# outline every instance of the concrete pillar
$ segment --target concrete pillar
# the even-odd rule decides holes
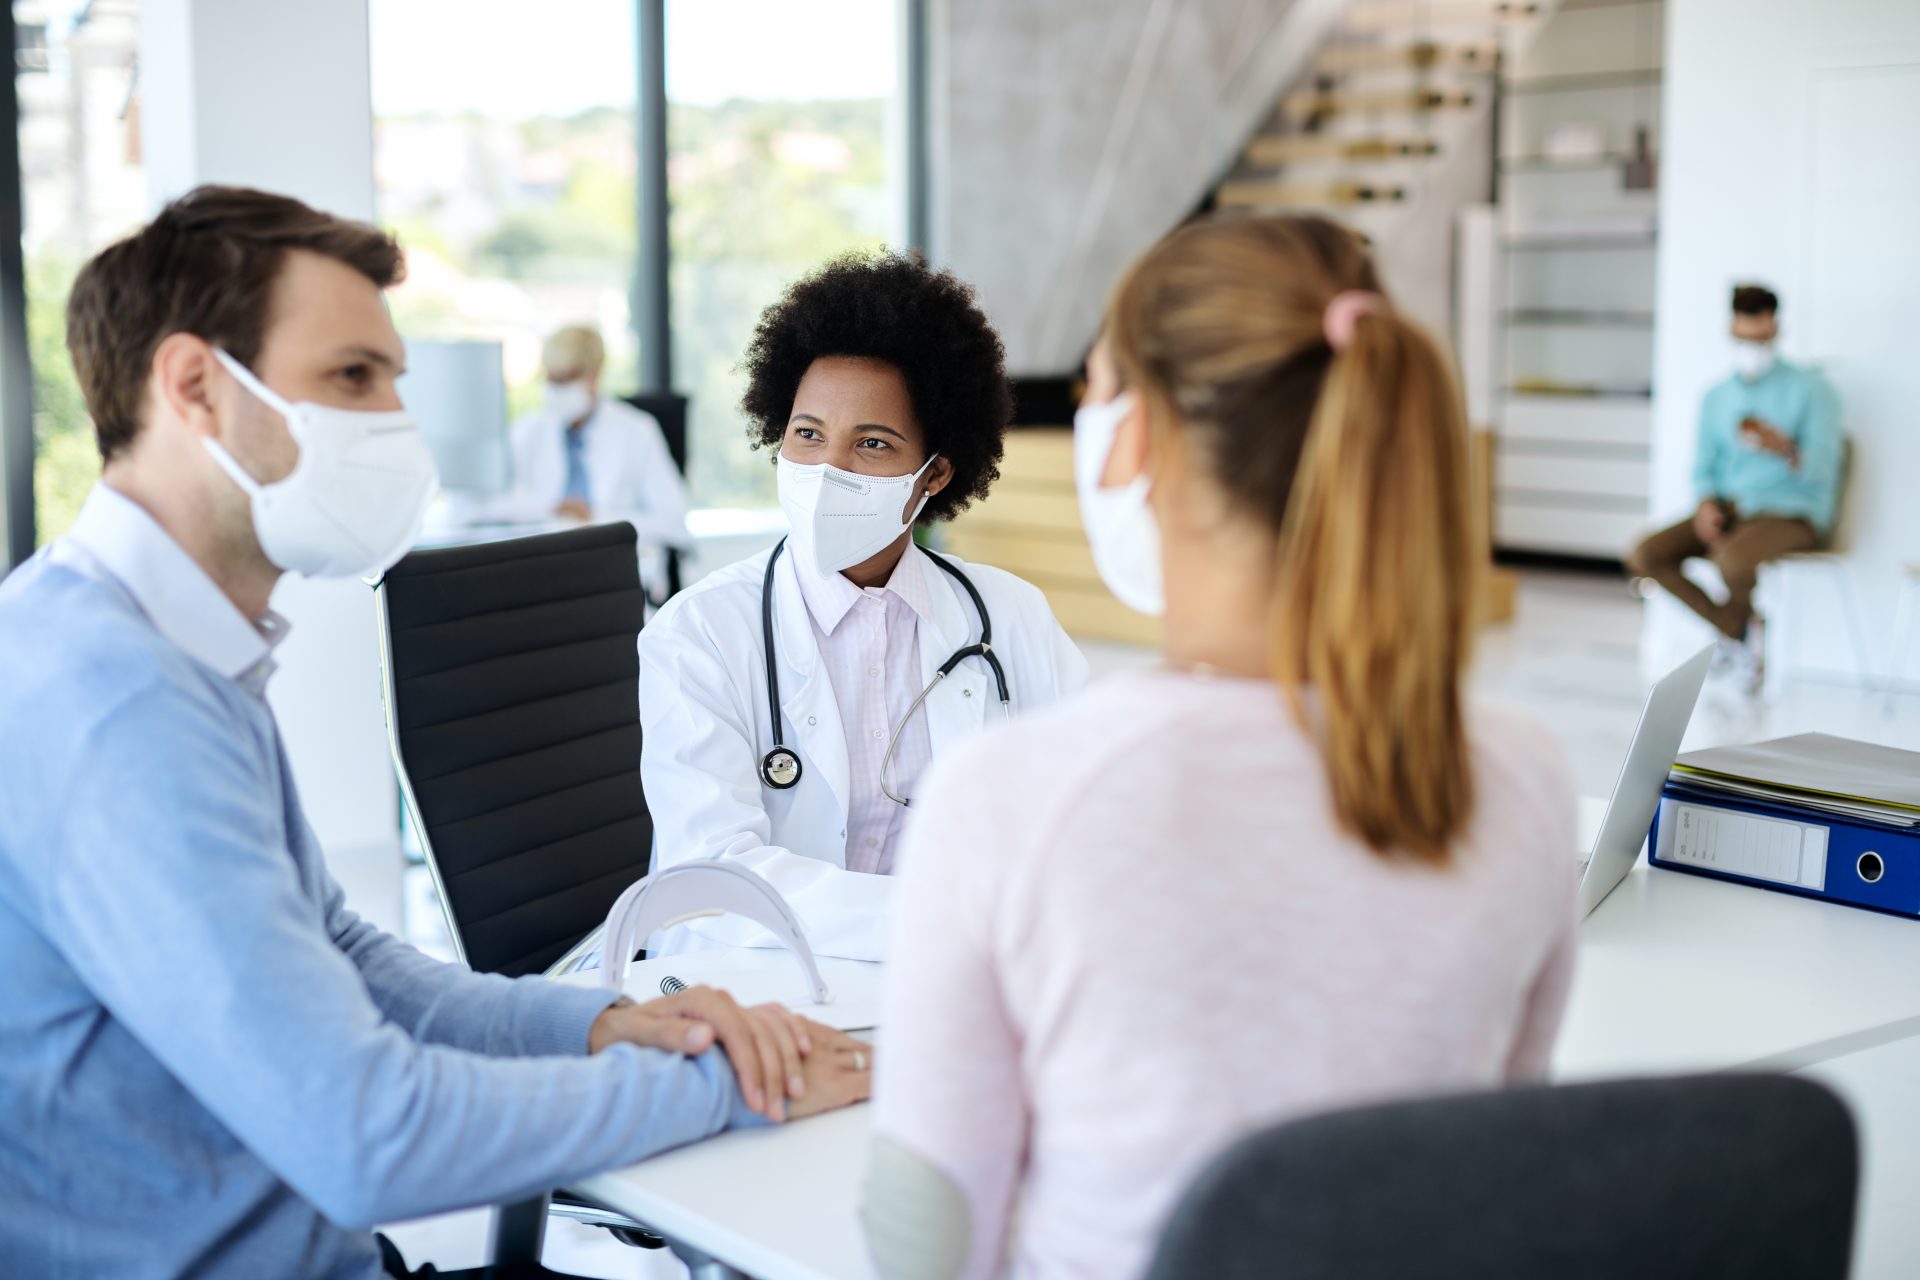
[[[367,0],[142,0],[140,39],[144,159],[153,208],[203,182],[242,184],[287,193],[333,213],[369,220],[375,215]],[[397,791],[386,743],[372,591],[359,582],[314,582],[289,576],[274,595],[274,607],[294,623],[270,691],[308,816],[337,872],[398,854]],[[397,903],[355,904],[362,912],[391,925]]]

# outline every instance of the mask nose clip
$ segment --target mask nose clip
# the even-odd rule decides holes
[[[871,485],[863,479],[835,470],[828,470],[822,473],[823,483],[831,483],[851,493],[864,494],[870,491]]]

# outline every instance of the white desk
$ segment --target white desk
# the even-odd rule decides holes
[[[1920,923],[1650,867],[1641,862],[1583,927],[1575,985],[1554,1057],[1556,1077],[1747,1068],[1788,1071],[1920,1033]]]
[[[1871,1154],[1911,1132],[1920,1141],[1920,1105],[1906,1095],[1920,1079],[1890,1074],[1889,1059],[1920,1061],[1920,1040],[1896,1050],[1920,1028],[1920,924],[1647,867],[1643,862],[1584,925],[1578,974],[1554,1063],[1557,1078],[1743,1068],[1800,1069],[1842,1085],[1859,1113],[1870,1151],[1857,1280],[1904,1274],[1911,1269],[1904,1205],[1920,1205],[1920,1161]],[[867,1108],[860,1107],[775,1130],[731,1134],[583,1182],[579,1190],[761,1280],[862,1280],[873,1275],[856,1217],[866,1162]],[[635,965],[629,991],[651,995],[672,961]],[[769,951],[767,964],[791,963]]]
[[[780,1127],[734,1132],[575,1184],[577,1191],[760,1280],[862,1280],[873,1275],[856,1215],[866,1166],[869,1109],[862,1105]],[[660,979],[670,974],[701,980],[698,954],[635,963],[625,988],[637,1000],[657,997]],[[760,950],[723,954],[756,959],[763,971],[785,973],[794,962],[783,952]],[[829,986],[852,961],[822,961]]]

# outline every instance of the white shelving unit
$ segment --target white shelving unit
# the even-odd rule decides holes
[[[1498,226],[1496,237],[1490,416],[1496,432],[1494,539],[1500,549],[1618,559],[1645,526],[1648,510],[1656,227],[1654,190],[1629,190],[1625,176],[1640,133],[1658,139],[1663,11],[1661,0],[1567,0],[1503,74],[1499,125]],[[1557,132],[1585,126],[1600,144],[1574,156],[1553,145]]]

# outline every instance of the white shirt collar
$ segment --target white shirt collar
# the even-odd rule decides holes
[[[794,554],[790,543],[787,553],[793,560],[800,587],[809,612],[825,634],[832,635],[846,615],[865,594],[880,598],[889,592],[899,597],[922,621],[931,621],[932,605],[926,578],[926,557],[911,541],[884,587],[869,589],[859,588],[841,573],[822,576],[813,566]]]
[[[94,486],[66,539],[88,554],[127,591],[158,631],[203,665],[228,678],[252,686],[262,686],[272,669],[271,652],[288,635],[289,623],[270,609],[258,622],[247,619],[218,586],[142,507],[102,482]]]

